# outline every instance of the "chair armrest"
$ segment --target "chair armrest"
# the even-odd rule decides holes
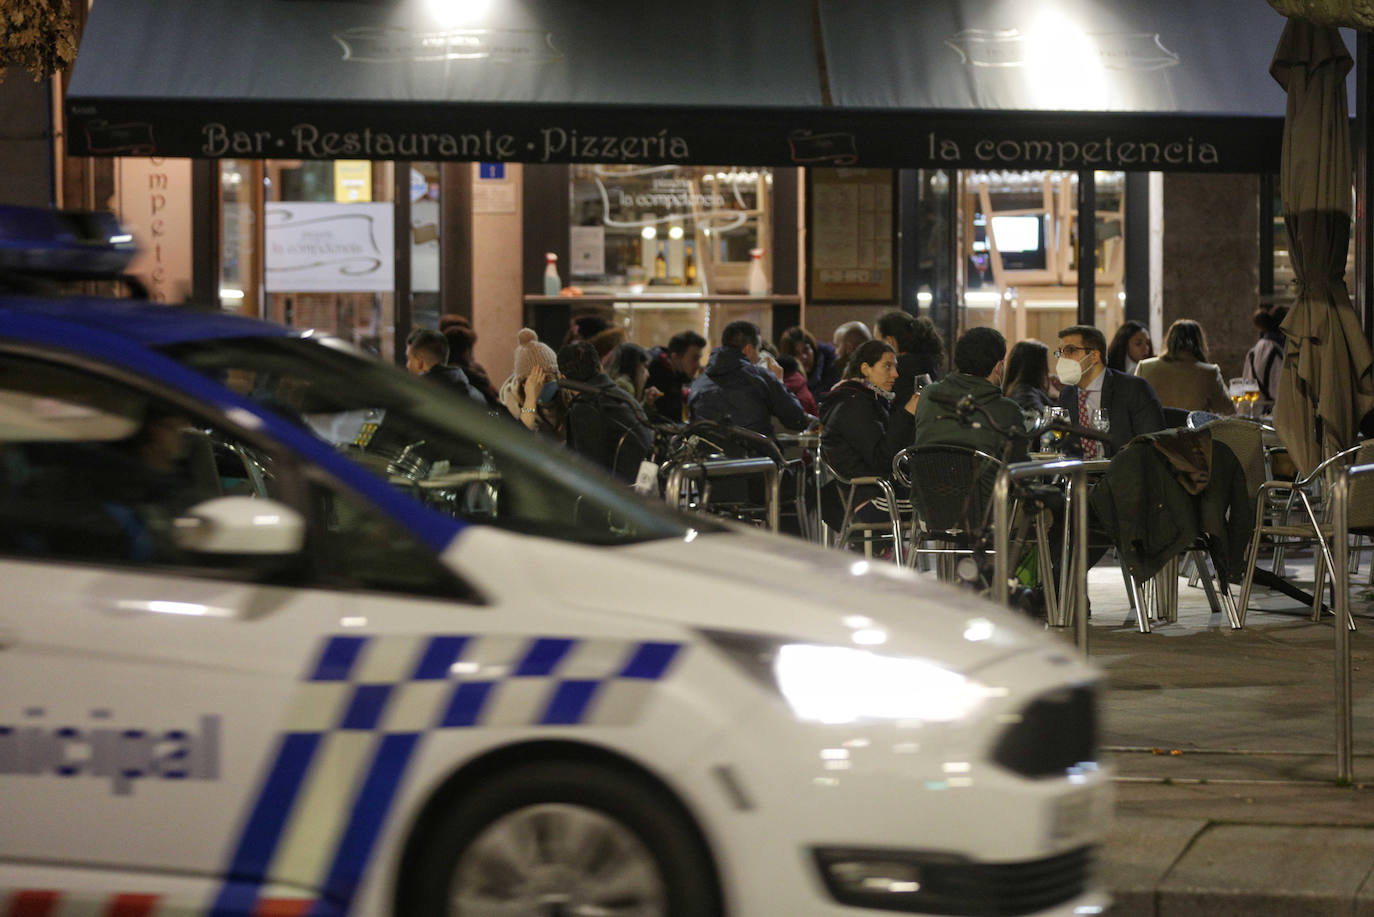
[[[852,489],[859,486],[877,486],[891,505],[895,505],[895,493],[891,482],[886,478],[878,476],[861,476],[849,479],[848,486]]]

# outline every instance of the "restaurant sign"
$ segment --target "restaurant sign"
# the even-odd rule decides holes
[[[304,119],[298,107],[228,101],[194,105],[101,99],[69,105],[72,154],[79,155],[458,161],[630,165],[845,166],[891,168],[1121,169],[1142,171],[1275,172],[1280,164],[1282,118],[1151,113],[985,111],[954,112],[845,110],[675,109],[668,117],[662,109],[628,107],[578,110],[549,105],[504,106],[425,103],[317,104]]]
[[[394,286],[393,204],[387,203],[311,203],[284,202],[265,204],[265,279],[267,292],[390,292]]]

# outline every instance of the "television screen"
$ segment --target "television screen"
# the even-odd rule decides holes
[[[1005,216],[993,216],[991,221],[995,244],[999,252],[1006,254],[1026,252],[1036,252],[1043,248],[1042,227],[1042,217],[1034,215],[1009,215]]]

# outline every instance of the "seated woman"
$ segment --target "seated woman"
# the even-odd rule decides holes
[[[845,480],[865,476],[890,477],[893,456],[914,440],[914,415],[920,394],[914,394],[902,405],[893,407],[891,392],[897,377],[896,354],[891,346],[879,340],[869,340],[854,351],[844,379],[835,386],[823,402],[821,450],[826,462]],[[887,518],[888,509],[877,487],[865,487],[856,496],[855,518],[861,521],[881,521]],[[828,525],[836,529],[843,523],[844,495],[832,481],[822,498],[822,514]]]
[[[808,414],[816,415],[818,411],[817,402],[807,385],[806,379],[796,358],[788,355],[778,355],[777,360],[783,371],[782,380],[785,386],[794,396]]]
[[[542,433],[561,442],[566,441],[566,403],[557,388],[558,368],[557,357],[551,348],[539,341],[537,333],[531,329],[525,328],[518,331],[512,372],[500,389],[499,398],[511,415],[528,429]]]
[[[1133,375],[1138,364],[1148,358],[1154,357],[1153,345],[1149,333],[1148,327],[1139,321],[1129,320],[1124,322],[1113,337],[1106,354],[1106,364],[1108,368]]]
[[[1023,411],[1041,414],[1054,403],[1048,393],[1049,381],[1048,347],[1040,341],[1031,339],[1019,342],[1012,349],[1007,361],[1003,386],[1004,393],[1021,407]]]
[[[1229,397],[1226,384],[1217,365],[1207,362],[1205,335],[1197,321],[1180,318],[1171,325],[1166,335],[1165,352],[1161,357],[1144,359],[1136,369],[1136,375],[1151,383],[1163,406],[1190,411],[1204,411],[1221,415],[1232,415],[1236,411]]]
[[[810,332],[801,327],[792,327],[783,332],[778,340],[777,351],[780,356],[791,356],[796,359],[814,400],[819,401],[839,380],[843,367],[839,366],[834,345],[824,342],[819,344]]]

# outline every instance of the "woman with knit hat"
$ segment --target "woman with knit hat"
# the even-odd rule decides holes
[[[510,413],[528,429],[543,432],[564,441],[566,429],[566,403],[557,389],[545,393],[545,388],[559,378],[556,354],[551,348],[539,341],[537,333],[530,328],[522,328],[517,335],[517,345],[514,352],[513,371],[500,390],[500,400]]]

